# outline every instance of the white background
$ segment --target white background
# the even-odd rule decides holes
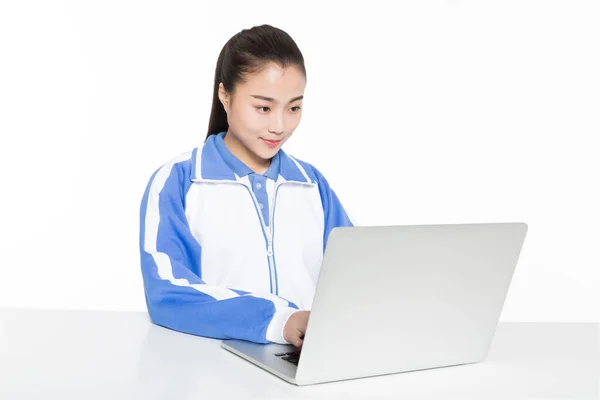
[[[0,164],[2,183],[0,201],[0,306],[145,311],[139,259],[139,205],[150,174],[166,161],[204,142],[211,107],[214,72],[219,51],[228,39],[242,29],[267,22],[290,33],[304,54],[308,77],[302,121],[284,150],[319,167],[359,224],[428,224],[524,221],[530,226],[500,320],[509,321],[557,321],[600,322],[600,216],[598,136],[600,129],[600,4],[596,1],[519,1],[338,2],[238,2],[150,2],[146,1],[60,2],[3,1],[0,5]]]

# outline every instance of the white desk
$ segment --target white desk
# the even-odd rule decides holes
[[[0,309],[0,399],[111,399],[191,399],[250,398],[283,399],[332,398],[346,399],[367,398],[401,398],[405,396],[422,399],[600,399],[600,324],[532,323],[500,323],[488,357],[481,363],[434,369],[302,387],[296,387],[220,348],[220,341],[181,333],[151,324],[146,313],[94,311]]]

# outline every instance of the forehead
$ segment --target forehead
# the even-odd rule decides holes
[[[245,76],[245,82],[239,84],[239,89],[246,94],[255,94],[276,97],[277,99],[278,95],[299,95],[303,94],[306,82],[304,76],[298,67],[294,66],[289,66],[284,68],[274,63],[270,63],[259,71]]]

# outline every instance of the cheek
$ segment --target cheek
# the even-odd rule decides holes
[[[296,115],[298,116],[292,116],[289,118],[289,122],[291,130],[294,130],[299,124],[301,119],[301,115]]]
[[[285,125],[285,129],[286,133],[290,134],[295,131],[298,126],[300,122],[300,118],[294,116],[290,116],[286,121]]]
[[[238,140],[247,145],[252,142],[253,142],[257,135],[264,131],[261,126],[260,118],[257,118],[252,111],[243,110],[234,110],[229,118],[230,122],[230,125],[237,133]]]
[[[265,118],[261,116],[257,110],[252,107],[246,107],[243,109],[236,113],[236,118],[239,123],[245,127],[247,131],[251,133],[254,131],[261,131],[262,127],[266,122]]]

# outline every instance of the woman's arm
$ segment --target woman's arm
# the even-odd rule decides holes
[[[340,200],[334,191],[330,186],[327,180],[319,170],[312,165],[307,164],[311,166],[317,179],[324,213],[325,225],[323,243],[323,249],[325,249],[328,237],[330,232],[334,227],[343,226],[354,226],[354,222],[343,206]]]
[[[270,293],[250,293],[215,285],[209,285],[201,279],[201,246],[192,234],[185,215],[184,198],[179,169],[172,163],[162,167],[151,177],[143,197],[140,210],[140,243],[141,265],[147,309],[153,323],[182,332],[219,339],[241,339],[261,343],[288,343],[283,336],[283,328],[292,313],[298,311],[298,307],[284,299]]]

